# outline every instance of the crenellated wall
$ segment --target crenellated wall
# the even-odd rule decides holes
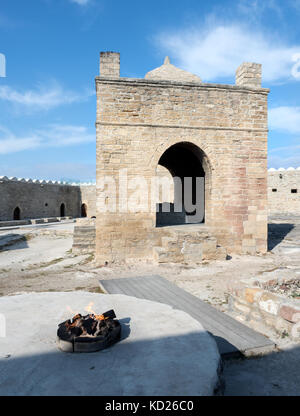
[[[83,203],[86,204],[87,217],[95,216],[95,185],[91,184],[67,184],[66,182],[25,179],[19,179],[15,177],[9,178],[3,175],[0,179],[0,221],[9,221],[14,220],[17,212],[16,209],[19,209],[19,219],[29,219],[53,217],[62,217],[66,216],[77,217],[81,217],[81,207]]]

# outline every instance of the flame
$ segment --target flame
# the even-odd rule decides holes
[[[94,318],[97,320],[104,320],[109,318],[105,318],[104,315],[94,315]]]
[[[72,313],[73,316],[78,314],[78,311],[73,311],[71,307],[69,306],[67,306],[66,309],[71,313]]]
[[[105,320],[106,318],[102,315],[97,315],[92,308],[94,304],[94,302],[90,302],[88,306],[86,308],[85,306],[85,311],[86,311],[90,314],[94,315],[94,319],[99,320]]]
[[[103,320],[108,319],[101,314],[101,315],[97,315],[92,308],[94,304],[94,302],[90,302],[84,309],[88,314],[93,315],[93,318],[97,320]],[[71,314],[72,312],[73,318],[71,319],[76,320],[77,316],[79,313],[78,311],[74,312],[70,306],[67,306],[67,309]],[[74,321],[73,326],[75,323]]]
[[[89,305],[84,308],[84,310],[88,312],[90,314],[94,314],[95,316],[95,313],[92,308],[92,307],[94,304],[94,302],[90,302]]]

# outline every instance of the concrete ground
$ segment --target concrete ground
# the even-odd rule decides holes
[[[223,375],[226,383],[225,392],[225,396],[300,396],[300,374],[299,370],[300,354],[300,345],[292,344],[285,346],[281,346],[280,351],[272,353],[268,355],[260,357],[248,359],[238,359],[226,361],[224,366]]]
[[[98,281],[96,277],[96,273],[90,266],[93,259],[93,255],[79,255],[74,256],[71,252],[73,236],[74,223],[68,221],[63,223],[57,223],[45,226],[38,225],[34,226],[25,226],[17,229],[13,228],[4,230],[0,228],[0,296],[33,291],[39,292],[46,291],[67,291],[80,290],[84,289],[99,292]]]
[[[170,306],[121,295],[109,295],[81,292],[61,293],[34,293],[0,298],[0,311],[6,317],[7,331],[6,337],[1,339],[0,348],[0,395],[110,395],[155,396],[170,395],[175,396],[184,395],[211,396],[219,383],[220,356],[215,342],[199,323],[184,312],[173,310]],[[66,353],[58,350],[56,343],[56,332],[58,324],[71,317],[69,309],[85,314],[84,309],[90,304],[98,315],[113,308],[122,326],[121,341],[109,348],[99,352],[80,354]]]
[[[13,230],[0,230],[0,272],[0,296],[12,295],[18,293],[35,292],[70,291],[83,290],[93,292],[99,292],[98,280],[130,276],[158,274],[172,281],[179,286],[227,313],[228,286],[237,281],[264,273],[287,268],[299,276],[300,264],[300,217],[282,217],[270,218],[269,231],[269,252],[262,256],[233,256],[230,260],[212,262],[195,267],[171,264],[156,266],[146,263],[97,268],[93,261],[93,255],[74,256],[71,252],[73,223],[63,223],[41,227],[23,227]],[[277,343],[281,351],[266,357],[226,362],[224,372],[227,386],[225,394],[257,394],[284,395],[295,394],[300,395],[300,382],[295,375],[295,360],[299,362],[299,347],[285,338],[281,338],[267,329],[263,332]],[[11,241],[20,238],[19,242]]]

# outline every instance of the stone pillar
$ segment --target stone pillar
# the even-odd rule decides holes
[[[262,66],[261,64],[244,62],[237,68],[236,73],[236,84],[237,86],[241,86],[257,88],[261,88],[262,72]]]
[[[119,78],[120,76],[120,53],[114,52],[100,52],[100,76],[106,77]]]

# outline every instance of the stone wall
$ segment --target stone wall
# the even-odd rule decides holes
[[[268,174],[268,211],[270,215],[287,214],[300,215],[300,169],[289,168],[286,170],[281,168],[277,170],[273,169],[269,169]]]
[[[71,185],[63,184],[59,182],[45,181],[19,180],[15,178],[0,177],[0,221],[8,221],[13,219],[13,209],[19,205],[22,212],[21,217],[23,218],[24,211],[21,207],[21,205],[25,207],[26,219],[51,217],[60,215],[59,209],[61,200],[67,199],[68,203],[66,214],[67,216],[81,217],[81,212],[80,208],[81,204],[86,204],[87,208],[87,217],[90,218],[96,216],[96,186],[93,184]],[[268,172],[268,211],[269,215],[291,214],[296,215],[300,215],[300,168],[276,169],[271,168]],[[158,203],[169,202],[174,202],[174,186],[172,185],[170,189],[170,194],[163,195],[162,188],[159,193]],[[172,183],[172,175],[165,167],[158,165],[156,171],[156,175],[162,179],[168,178]],[[43,199],[49,206],[42,206]],[[33,195],[38,199],[33,199]]]
[[[95,214],[95,186],[78,185],[74,185],[58,182],[20,179],[14,178],[0,177],[0,221],[9,221],[14,220],[14,212],[17,207],[20,211],[20,219],[29,219],[66,216],[77,217],[81,217],[81,203],[87,203],[87,216],[91,216]],[[64,203],[64,215],[62,215],[61,206]]]
[[[194,82],[186,81],[180,69],[178,82],[174,81],[176,68],[170,65],[171,81],[159,79],[157,70],[153,79],[149,72],[146,79],[118,78],[116,69],[109,77],[106,68],[100,77],[96,77],[97,109],[96,131],[97,135],[97,189],[96,256],[100,263],[133,259],[153,259],[153,244],[152,237],[155,226],[155,213],[149,205],[147,212],[103,212],[103,199],[108,200],[112,195],[105,194],[102,184],[104,176],[111,176],[118,185],[120,169],[127,169],[128,179],[143,175],[148,184],[155,174],[158,163],[163,153],[173,145],[180,143],[198,150],[202,155],[203,167],[205,171],[205,220],[220,245],[224,246],[229,253],[247,253],[266,252],[267,248],[267,98],[269,90],[260,87],[259,81],[248,86],[247,70],[253,78],[252,66],[248,71],[249,63],[239,69],[238,85],[203,84],[200,79]],[[122,198],[117,188],[117,205]],[[168,71],[164,68],[164,76]]]
[[[278,270],[272,273],[265,273],[258,277],[242,280],[237,284],[228,288],[229,296],[229,310],[236,319],[263,333],[266,326],[274,330],[281,336],[289,336],[293,339],[299,341],[300,339],[300,298],[290,298],[269,290],[276,284],[282,285],[296,278],[290,270]]]
[[[80,196],[81,204],[86,204],[87,218],[96,217],[96,186],[94,185],[80,185]]]

